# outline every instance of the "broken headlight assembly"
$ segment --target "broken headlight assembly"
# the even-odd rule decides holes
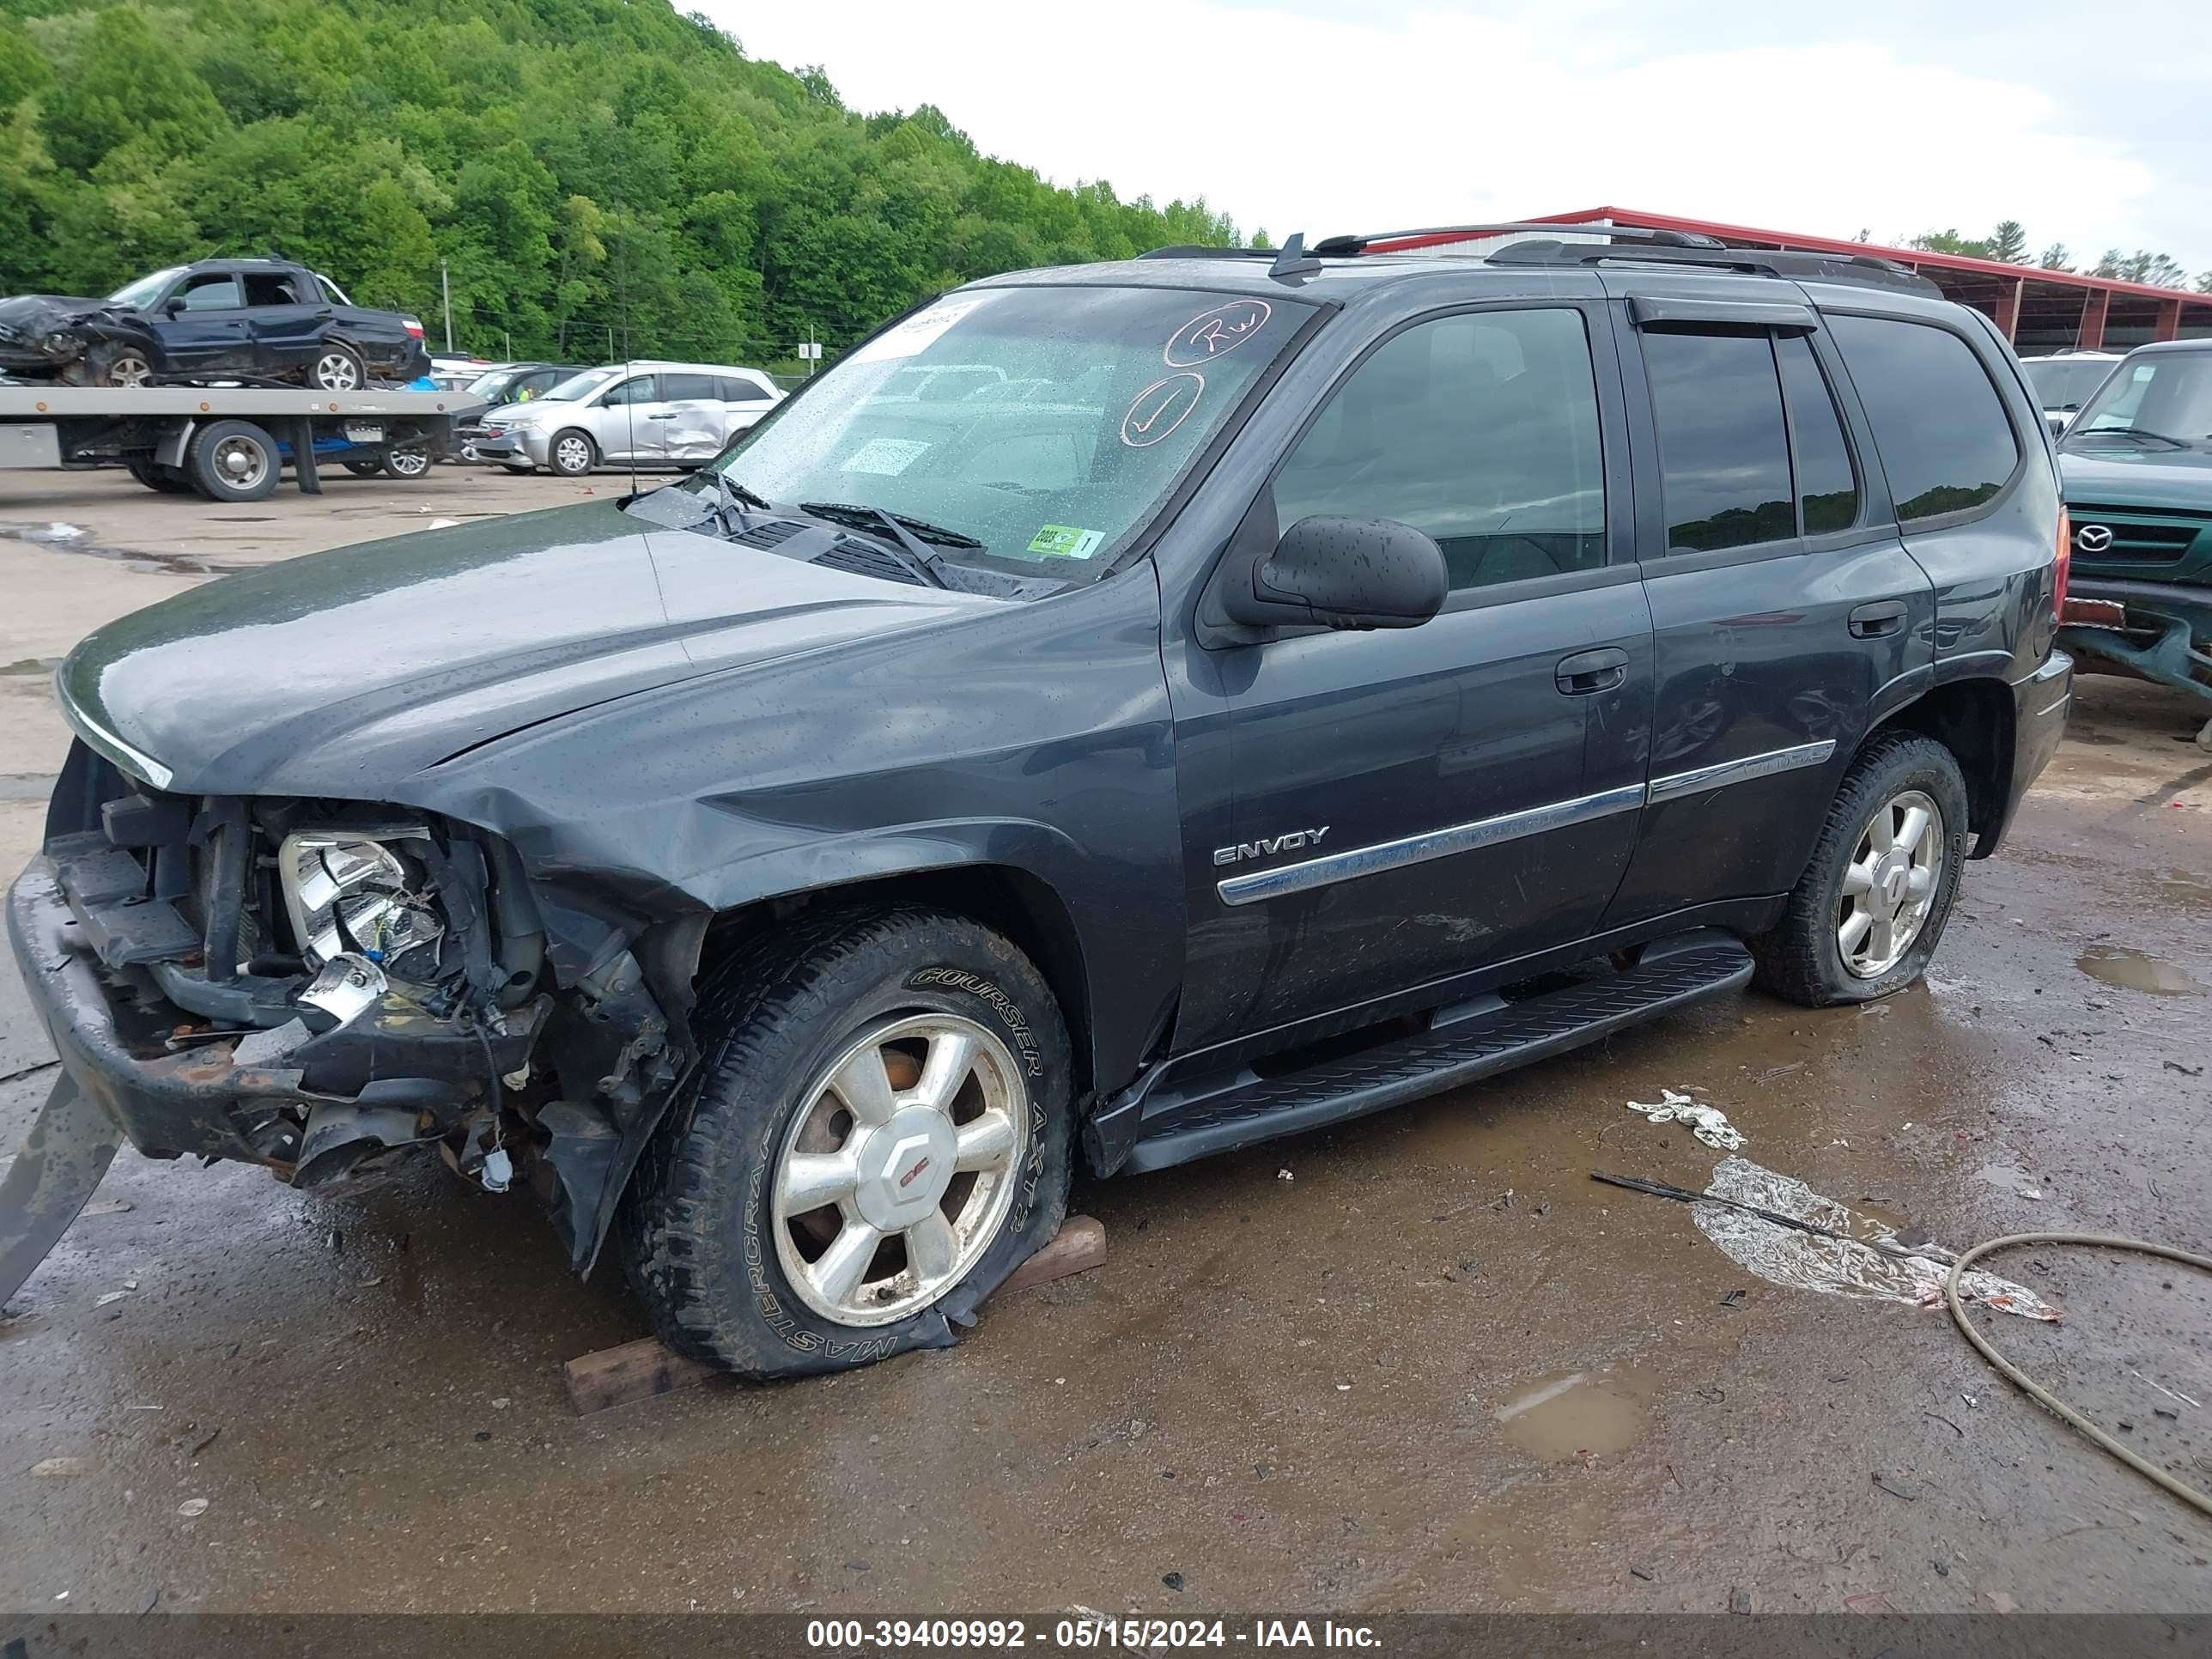
[[[277,858],[279,880],[295,941],[308,965],[319,969],[343,955],[356,954],[375,964],[390,978],[423,985],[441,978],[441,946],[448,932],[445,915],[434,895],[429,865],[435,854],[427,827],[409,826],[362,832],[341,829],[295,831],[283,838]]]

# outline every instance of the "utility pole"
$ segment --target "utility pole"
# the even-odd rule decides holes
[[[446,353],[450,356],[454,350],[449,279],[447,262],[441,258],[441,293],[443,307]]]

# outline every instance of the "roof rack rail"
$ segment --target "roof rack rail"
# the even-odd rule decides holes
[[[1514,243],[1490,253],[1488,262],[1501,264],[1596,264],[1618,262],[1686,264],[1785,278],[1832,282],[1889,289],[1942,299],[1943,292],[1934,282],[1899,263],[1869,255],[1851,256],[1728,246],[1715,242],[1711,246],[1660,245],[1623,249],[1588,244],[1570,244],[1554,239]]]
[[[1507,222],[1426,227],[1371,234],[1330,237],[1313,246],[1310,252],[1324,257],[1362,254],[1374,244],[1422,238],[1453,235],[1470,238],[1528,232],[1556,237],[1563,231],[1606,236],[1614,240],[1671,246],[1720,248],[1725,246],[1715,238],[1698,234],[1669,229],[1595,224],[1587,226],[1553,222]]]
[[[1139,260],[1206,258],[1224,259],[1265,259],[1272,262],[1278,257],[1279,250],[1273,248],[1258,248],[1199,245],[1172,245],[1152,249],[1134,256]]]

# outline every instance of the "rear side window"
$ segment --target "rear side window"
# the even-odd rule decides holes
[[[2019,466],[2020,450],[2004,407],[1980,360],[1964,340],[1941,327],[1888,319],[1832,314],[1827,320],[1866,412],[1901,521],[1908,522],[1970,509],[1995,498]]]
[[[725,376],[717,378],[720,400],[728,403],[769,402],[769,393],[757,383],[743,377]]]
[[[1643,343],[1658,435],[1669,553],[1711,551],[1794,538],[1798,532],[1792,496],[1790,457],[1772,343],[1765,331],[1711,333],[1646,330]]]
[[[661,401],[714,401],[716,389],[714,377],[701,374],[672,373],[661,376]]]
[[[249,307],[270,307],[298,305],[305,302],[295,291],[291,279],[279,273],[247,273],[245,278],[246,302]]]
[[[1858,488],[1849,448],[1831,390],[1808,338],[1801,335],[1784,335],[1775,342],[1792,436],[1797,489],[1805,535],[1816,536],[1848,529],[1857,518]]]
[[[1426,532],[1443,548],[1454,591],[1594,568],[1605,563],[1605,501],[1599,408],[1583,315],[1571,309],[1466,313],[1408,327],[1377,348],[1335,392],[1284,465],[1273,485],[1279,526],[1317,514],[1394,519]]]

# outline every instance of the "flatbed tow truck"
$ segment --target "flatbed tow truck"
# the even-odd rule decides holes
[[[137,387],[78,387],[45,384],[0,383],[0,469],[82,469],[122,465],[148,488],[227,502],[258,501],[272,493],[287,464],[303,493],[320,494],[319,461],[333,461],[360,475],[379,472],[400,479],[420,477],[450,446],[453,418],[470,401],[453,392],[401,390],[338,393],[297,387],[173,384]]]

